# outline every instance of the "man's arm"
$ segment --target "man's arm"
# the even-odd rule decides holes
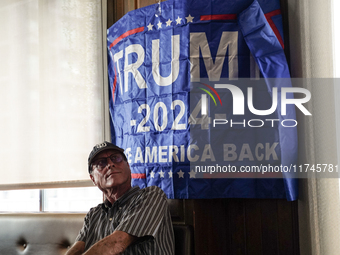
[[[75,242],[73,246],[67,251],[65,255],[79,255],[83,254],[83,253],[85,249],[85,243],[81,241],[76,241],[78,242]]]
[[[93,255],[97,254],[104,255],[114,255],[122,253],[128,246],[134,242],[138,238],[121,231],[114,231],[112,234],[104,238],[93,245],[87,252],[83,253],[85,249],[85,243],[81,241],[76,242],[65,255]]]
[[[122,231],[114,231],[112,234],[104,238],[93,245],[84,255],[93,255],[97,254],[104,255],[114,255],[122,253],[130,244],[134,242],[137,238]]]

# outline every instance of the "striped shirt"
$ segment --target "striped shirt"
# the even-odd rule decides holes
[[[90,209],[84,220],[84,224],[75,241],[81,241],[85,242],[85,252],[94,244],[100,240],[111,234],[116,230],[122,231],[139,238],[136,242],[130,245],[122,254],[143,255],[174,255],[174,236],[170,213],[168,207],[166,195],[159,187],[153,186],[141,189],[137,186],[132,188],[112,204],[107,200],[96,207]]]

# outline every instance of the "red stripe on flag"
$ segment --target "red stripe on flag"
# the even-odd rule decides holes
[[[114,46],[120,41],[124,38],[125,38],[130,35],[131,35],[144,31],[144,27],[138,27],[140,28],[133,29],[128,31],[121,35],[113,41],[109,47],[110,49]],[[114,81],[113,80],[112,97],[114,103],[114,95],[116,87],[117,81],[117,73],[116,68],[114,62],[113,62],[115,74]]]
[[[278,9],[276,10],[275,10],[265,14],[265,16],[268,22],[275,34],[282,47],[283,49],[284,47],[284,43],[280,33],[278,29],[272,19],[273,16],[280,15],[282,10]]]
[[[131,175],[133,179],[146,179],[146,174],[136,173],[132,173]]]
[[[200,18],[201,21],[218,20],[235,20],[237,19],[237,15],[235,14],[221,14],[219,15],[202,15]]]
[[[128,37],[127,36],[141,32],[145,31],[144,30],[144,27],[138,27],[140,28],[136,28],[128,31],[124,33],[114,40],[109,47],[110,49],[114,46],[121,40],[124,38]]]
[[[274,32],[282,47],[283,49],[284,47],[284,43],[280,33],[278,29],[272,19],[273,16],[280,15],[282,10],[278,9],[276,10],[275,10],[265,14],[265,16],[272,29]],[[218,15],[202,15],[200,18],[201,21],[220,20],[236,20],[237,18],[237,14],[222,14]]]
[[[265,14],[266,17],[270,17],[270,18],[274,16],[279,15],[281,14],[281,10],[280,9],[276,9],[278,10],[275,10]]]
[[[117,83],[117,74],[116,67],[113,61],[115,75],[114,78],[112,92],[112,98],[113,102],[115,101],[115,97],[114,96]]]

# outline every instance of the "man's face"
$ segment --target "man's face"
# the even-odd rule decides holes
[[[99,189],[103,191],[107,189],[116,188],[120,188],[131,185],[131,171],[128,162],[124,161],[124,157],[121,162],[115,163],[108,157],[119,156],[123,157],[120,151],[114,150],[107,150],[100,153],[93,159],[92,164],[93,164],[92,168],[92,172],[90,175],[90,177],[93,182]],[[96,163],[101,161],[99,159],[107,159],[107,165],[100,169],[100,167],[96,167]]]

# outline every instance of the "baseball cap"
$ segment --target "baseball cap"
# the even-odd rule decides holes
[[[90,154],[89,153],[88,162],[88,168],[89,174],[91,171],[91,163],[94,158],[101,152],[107,150],[117,150],[123,153],[124,157],[125,156],[124,151],[125,150],[109,142],[105,141],[102,143],[98,144],[94,146]]]

